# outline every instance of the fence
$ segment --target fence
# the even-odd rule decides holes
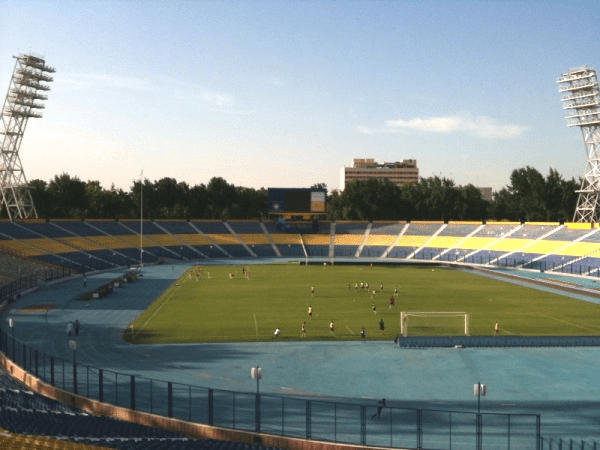
[[[600,445],[597,441],[591,442],[582,440],[580,441],[557,439],[547,439],[541,438],[541,450],[600,450]]]
[[[6,284],[0,287],[0,303],[6,301],[10,302],[15,300],[20,294],[21,292],[52,280],[63,278],[78,273],[78,272],[67,267],[58,267],[56,268],[39,271],[30,275],[21,277],[16,280]]]
[[[72,361],[46,354],[15,339],[14,328],[9,331],[2,329],[0,333],[0,346],[3,353],[16,364],[36,377],[57,388],[99,401],[126,408],[199,423],[240,430],[307,439],[374,446],[448,450],[513,449],[541,450],[540,415],[482,413],[386,407],[378,419],[376,405],[355,404],[277,395],[230,391],[180,384],[110,371],[77,363],[75,345]]]

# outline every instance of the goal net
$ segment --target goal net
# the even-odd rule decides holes
[[[469,315],[464,312],[403,312],[400,313],[400,320],[401,334],[404,336],[410,335],[423,336],[444,336],[469,335]]]

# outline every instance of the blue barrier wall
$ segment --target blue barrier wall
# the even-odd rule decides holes
[[[399,344],[401,348],[417,348],[450,347],[460,346],[467,347],[579,347],[600,346],[600,336],[493,336],[457,336],[435,337],[408,336],[410,337],[401,337]]]

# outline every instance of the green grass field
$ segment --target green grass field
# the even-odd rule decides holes
[[[495,322],[500,322],[500,335],[600,335],[600,306],[455,270],[428,267],[344,266],[303,266],[294,264],[247,266],[253,274],[249,280],[242,275],[242,267],[204,266],[197,282],[194,268],[189,270],[132,323],[124,338],[133,343],[221,342],[272,341],[275,328],[281,327],[280,340],[358,340],[360,329],[364,326],[368,340],[390,340],[400,332],[400,311],[463,311],[469,314],[469,330],[471,335],[493,335]],[[463,332],[464,319],[410,318],[409,334],[458,335]],[[388,306],[396,285],[399,291],[394,308]],[[375,296],[360,287],[360,282],[369,283],[369,291],[377,290]],[[380,334],[379,323],[382,318],[385,324],[385,334]],[[301,337],[301,324],[306,321],[306,337]],[[335,324],[335,337],[329,330],[330,320]],[[313,310],[312,320],[307,315],[309,304]],[[315,294],[311,297],[311,286],[315,286]],[[377,314],[371,310],[374,302]],[[235,276],[230,280],[229,271]]]

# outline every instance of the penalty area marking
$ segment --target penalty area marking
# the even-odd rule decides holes
[[[538,315],[566,323],[572,326],[596,333],[599,331],[597,330],[595,330],[584,327],[570,322],[565,320],[546,315],[541,313],[537,313]]]
[[[133,339],[135,339],[139,333],[154,317],[171,298],[174,294],[186,280],[187,279],[184,279],[181,284],[176,284],[175,287],[171,293],[146,322],[140,327],[137,330],[133,337]]]

